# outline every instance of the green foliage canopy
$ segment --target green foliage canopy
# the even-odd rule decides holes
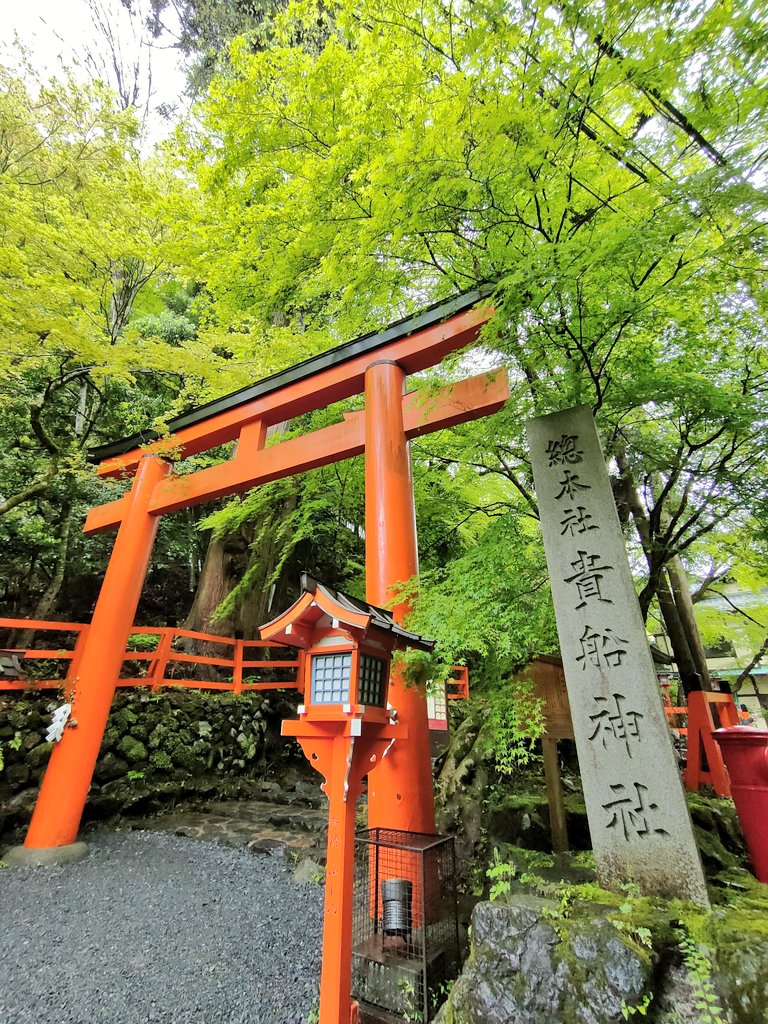
[[[524,416],[586,402],[596,410],[608,456],[620,457],[621,485],[641,492],[651,601],[665,563],[728,518],[749,512],[767,491],[756,461],[766,444],[764,311],[765,199],[759,184],[765,145],[765,35],[757,7],[685,3],[558,5],[523,2],[423,4],[345,0],[328,6],[302,0],[277,19],[273,42],[262,51],[240,38],[200,106],[186,145],[207,205],[211,337],[237,323],[241,342],[275,365],[345,339],[449,293],[489,281],[496,283],[497,314],[486,335],[493,361],[511,369],[514,399],[502,416],[422,447],[444,468],[469,461],[477,474],[498,474],[520,508],[536,514],[521,429]],[[306,32],[321,25],[323,45],[306,45]]]

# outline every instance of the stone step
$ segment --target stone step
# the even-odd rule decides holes
[[[301,859],[310,856],[317,860],[324,860],[327,813],[325,808],[295,807],[263,801],[213,802],[204,808],[192,811],[179,810],[139,819],[132,819],[129,823],[132,829],[169,833],[194,839],[212,840],[223,844],[256,852],[284,856],[291,859]]]

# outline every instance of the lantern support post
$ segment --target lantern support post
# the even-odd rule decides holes
[[[329,802],[329,816],[324,917],[323,952],[320,988],[319,1024],[358,1024],[357,1005],[351,996],[351,979],[353,915],[354,846],[356,803],[361,791],[363,778],[379,767],[392,740],[404,735],[403,727],[365,722],[360,720],[311,722],[300,719],[283,721],[283,735],[296,737],[311,766],[326,778],[322,786]]]
[[[296,737],[311,766],[325,778],[322,787],[329,801],[325,905],[319,1024],[357,1024],[357,1005],[352,998],[353,908],[354,881],[355,807],[365,776],[375,777],[390,753],[408,734],[404,726],[393,723],[391,710],[386,707],[387,687],[393,650],[411,646],[430,651],[435,643],[401,628],[389,612],[333,589],[303,572],[301,579],[302,593],[288,610],[260,628],[261,640],[301,643],[305,702],[298,707],[298,720],[283,721],[282,735]]]

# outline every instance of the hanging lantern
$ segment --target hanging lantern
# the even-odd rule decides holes
[[[261,638],[301,648],[300,659],[305,701],[299,708],[299,716],[314,721],[331,719],[362,718],[368,721],[388,721],[387,695],[393,650],[411,646],[430,652],[435,644],[404,629],[395,622],[391,613],[344,594],[303,573],[301,577],[302,594],[287,611],[259,629]]]

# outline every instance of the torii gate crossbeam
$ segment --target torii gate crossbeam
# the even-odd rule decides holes
[[[472,293],[348,344],[170,422],[172,436],[140,447],[134,437],[94,451],[101,476],[135,475],[131,490],[119,500],[93,509],[86,518],[85,533],[119,530],[101,590],[70,699],[73,723],[53,750],[24,845],[35,849],[67,846],[75,841],[120,670],[122,655],[133,622],[160,515],[366,452],[366,600],[381,606],[391,602],[393,587],[418,571],[414,506],[408,439],[445,427],[484,416],[500,409],[508,396],[506,373],[496,372],[471,378],[428,395],[404,394],[406,375],[435,365],[447,355],[472,343],[493,312],[481,293]],[[372,778],[376,788],[369,793],[369,825],[430,833],[435,831],[426,700],[422,688],[408,685],[393,672],[389,696],[407,730],[408,738],[398,742]],[[366,410],[347,415],[341,423],[265,448],[268,426],[363,392]],[[174,476],[169,458],[185,457],[237,439],[237,452],[228,462],[185,476]],[[401,604],[394,614],[400,622],[409,609]]]

